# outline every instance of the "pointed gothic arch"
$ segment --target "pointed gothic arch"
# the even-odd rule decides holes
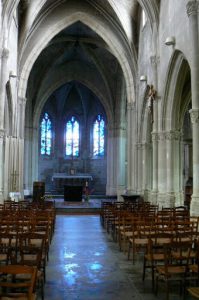
[[[170,61],[166,78],[166,82],[162,105],[161,116],[162,123],[161,126],[162,130],[180,130],[182,125],[185,112],[186,108],[190,101],[190,89],[184,90],[184,94],[185,98],[182,99],[182,90],[184,86],[189,79],[190,73],[190,69],[189,64],[184,54],[180,51],[176,50],[173,54]]]
[[[149,142],[151,141],[151,137],[153,118],[150,111],[149,112],[148,101],[149,86],[147,85],[144,92],[143,100],[142,104],[140,121],[139,134],[139,139],[140,143],[142,141]]]
[[[184,189],[183,176],[184,170],[183,163],[182,132],[183,122],[186,110],[191,100],[191,77],[189,64],[184,54],[180,51],[176,50],[173,54],[170,61],[167,74],[163,100],[161,108],[161,113],[160,120],[161,118],[160,129],[163,137],[162,143],[165,147],[166,151],[165,150],[166,160],[167,160],[165,173],[167,176],[167,192],[170,198],[170,203],[177,205],[184,205]]]
[[[82,71],[81,66],[77,66],[71,65],[67,72],[63,67],[63,70],[59,68],[59,73],[58,71],[59,76],[55,76],[55,80],[51,82],[50,83],[48,87],[46,87],[45,93],[41,96],[38,103],[35,108],[34,113],[33,125],[36,129],[37,127],[38,121],[43,107],[45,103],[51,94],[62,85],[74,80],[79,82],[86,86],[99,98],[103,105],[108,119],[111,124],[113,123],[113,109],[110,104],[110,99],[109,99],[107,94],[106,93],[102,93],[102,89],[100,89],[100,86],[93,81],[95,75],[92,70],[88,68],[88,71],[85,71],[84,76],[80,76],[82,75]],[[76,72],[71,72],[75,68]]]
[[[149,110],[148,103],[148,95],[150,87],[147,85],[144,91],[142,99],[142,105],[140,117],[138,139],[138,143],[137,148],[139,148],[138,159],[140,162],[141,167],[142,165],[142,170],[138,169],[138,173],[140,173],[141,171],[142,176],[140,176],[140,182],[138,183],[138,187],[142,192],[145,196],[146,200],[147,198],[148,200],[149,196],[148,194],[152,187],[153,174],[152,173],[152,131],[153,117],[151,113],[153,113]]]
[[[57,12],[56,17],[52,14],[48,14],[48,20],[42,20],[42,26],[41,23],[37,32],[37,26],[31,37],[28,41],[26,51],[23,52],[23,56],[21,60],[19,90],[19,95],[24,95],[26,93],[27,81],[28,78],[33,65],[42,50],[53,37],[63,29],[79,21],[86,25],[96,32],[106,43],[110,48],[112,53],[116,57],[120,64],[123,71],[126,83],[127,91],[127,98],[129,103],[135,101],[134,82],[135,75],[133,75],[135,67],[131,63],[130,65],[126,55],[127,50],[121,43],[118,36],[116,35],[115,31],[107,27],[108,23],[106,24],[105,20],[101,18],[97,20],[92,14],[92,10],[86,12],[81,6],[75,8],[64,6],[59,6],[59,12]],[[49,22],[52,22],[51,27],[48,26]],[[30,47],[33,51],[29,51]],[[106,30],[103,29],[106,27]]]

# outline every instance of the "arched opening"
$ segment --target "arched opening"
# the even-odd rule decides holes
[[[189,110],[191,109],[191,104],[190,102],[187,111],[185,112],[183,126],[183,184],[185,196],[185,200],[184,202],[186,206],[190,208],[191,198],[191,197],[193,190],[193,162],[192,135],[192,127],[191,123]]]
[[[167,168],[166,172],[167,176],[167,191],[170,198],[170,205],[184,205],[185,199],[185,186],[189,176],[191,176],[192,169],[191,164],[192,156],[190,150],[188,155],[188,147],[191,151],[191,125],[188,111],[191,106],[191,76],[189,64],[183,53],[179,51],[175,51],[172,57],[169,70],[167,76],[168,79],[165,90],[165,101],[162,107],[162,129],[166,132],[167,152],[166,151],[167,159]]]
[[[112,194],[116,195],[118,182],[113,162],[118,157],[122,157],[125,161],[125,154],[121,154],[121,150],[119,145],[124,138],[118,128],[121,123],[125,121],[125,116],[121,108],[125,107],[127,98],[123,96],[125,93],[126,85],[121,83],[125,82],[122,70],[116,58],[108,51],[105,43],[99,35],[86,25],[78,21],[57,34],[42,51],[32,68],[28,81],[26,115],[26,138],[25,145],[28,147],[28,138],[32,139],[34,148],[26,150],[30,159],[25,161],[25,168],[30,174],[24,178],[32,178],[24,184],[31,190],[31,181],[42,180],[46,182],[46,190],[53,191],[63,192],[63,187],[54,187],[52,179],[54,173],[62,173],[69,174],[70,170],[75,170],[75,174],[92,174],[93,179],[92,186],[96,194],[106,194],[108,184]],[[53,155],[50,157],[41,157],[38,145],[38,141],[40,137],[39,127],[41,115],[47,112],[52,116],[52,121],[54,125],[53,139]],[[78,118],[80,127],[79,146],[79,157],[66,157],[64,134],[67,117],[72,115]],[[104,155],[95,157],[92,154],[93,144],[93,118],[100,114],[104,117],[105,125],[105,132]],[[114,147],[109,134],[110,128],[113,133],[114,141]],[[110,143],[114,151],[110,156],[107,149],[110,149]],[[31,159],[32,168],[28,167]],[[112,179],[111,187],[109,184],[111,177]],[[125,168],[125,164],[121,164],[122,168]]]
[[[107,168],[107,155],[106,157],[107,134],[105,130],[105,148],[104,155],[97,156],[93,154],[93,130],[94,116],[99,115],[103,116],[103,120],[107,125],[107,117],[103,106],[98,98],[95,94],[85,86],[78,82],[72,81],[62,86],[51,95],[46,102],[41,112],[40,125],[43,120],[43,115],[48,113],[51,117],[52,123],[52,151],[51,156],[41,152],[40,135],[38,142],[39,151],[38,166],[38,180],[46,182],[46,191],[56,194],[63,194],[64,185],[70,180],[64,180],[64,175],[71,175],[71,171],[77,175],[90,174],[93,178],[92,182],[88,182],[96,194],[106,194]],[[60,180],[52,178],[56,172],[60,174]],[[73,180],[69,184],[78,184],[80,180]],[[38,127],[41,132],[41,128],[38,123]]]

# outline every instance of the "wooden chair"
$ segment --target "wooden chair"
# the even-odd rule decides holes
[[[142,221],[136,221],[134,224],[133,230],[132,231],[132,235],[129,239],[128,244],[128,259],[130,258],[130,254],[132,249],[132,253],[133,265],[135,262],[135,255],[141,252],[141,249],[145,254],[145,250],[147,246],[148,242],[148,238],[150,238],[152,233],[151,228],[152,230],[152,224],[141,220]]]
[[[102,226],[108,231],[106,232],[109,232],[109,228],[110,220],[111,219],[113,215],[112,216],[112,212],[114,205],[112,202],[104,201],[103,203],[102,201],[102,206],[100,216]]]
[[[114,231],[113,234],[115,235],[114,240],[117,241],[119,236],[118,235],[120,230],[123,226],[123,221],[125,217],[127,218],[131,216],[132,214],[131,210],[127,204],[126,203],[117,201],[117,202],[114,203],[113,212],[114,215],[113,222],[112,221]]]
[[[199,287],[191,287],[187,289],[190,294],[191,295],[197,299],[199,299]]]
[[[37,281],[36,288],[40,290],[42,299],[44,299],[44,293],[45,271],[45,256],[43,259],[43,254],[44,248],[45,238],[43,235],[36,233],[32,233],[30,234],[26,234],[21,236],[19,241],[20,245],[19,248],[18,263],[22,265],[26,265],[33,266],[37,267],[38,272],[37,273]]]
[[[0,264],[8,264],[9,262],[9,257],[11,249],[11,244],[12,236],[8,234],[4,233],[0,233]]]
[[[121,252],[123,250],[125,253],[126,249],[126,245],[128,238],[132,236],[132,224],[133,218],[132,213],[126,212],[122,217],[122,219],[120,225],[118,229],[118,238],[119,248]]]
[[[197,239],[194,244],[194,246],[195,256],[193,260],[192,258],[192,262],[193,263],[189,264],[189,269],[190,279],[195,281],[197,286],[199,283],[199,242]]]
[[[183,286],[184,290],[185,293],[186,282],[186,278],[188,273],[188,266],[190,262],[190,253],[192,249],[192,242],[187,241],[181,242],[175,242],[175,241],[168,244],[164,245],[164,258],[163,265],[159,266],[156,267],[156,289],[155,291],[157,295],[159,281],[162,280],[165,282],[166,286],[166,299],[168,300],[169,298],[169,283],[172,282],[180,282],[181,291]],[[176,253],[178,253],[178,257],[176,257],[172,255]]]
[[[0,268],[0,275],[1,273],[0,280],[0,299],[3,300],[9,300],[13,299],[24,300],[35,300],[36,296],[34,292],[37,269],[36,267],[17,265],[4,265],[6,266],[1,265]],[[19,275],[26,275],[26,279],[21,279],[23,278],[22,276],[20,280],[15,279]]]
[[[123,215],[122,213],[121,219],[117,227],[117,235],[119,247],[119,250],[121,251],[126,248],[125,247],[126,238],[124,234],[127,232],[131,231],[132,217],[132,213],[126,211]]]
[[[122,225],[123,219],[123,215],[126,214],[126,210],[124,209],[124,205],[121,205],[120,201],[118,206],[118,204],[114,206],[114,210],[113,211],[114,217],[112,221],[111,232],[112,230],[112,237],[115,242],[119,241],[118,240],[118,233]]]
[[[37,220],[35,225],[33,231],[35,234],[41,234],[39,235],[43,236],[45,242],[44,243],[43,258],[45,258],[47,262],[49,258],[49,252],[50,242],[50,238],[49,223],[44,221],[38,220]]]
[[[154,277],[155,273],[155,269],[158,265],[162,264],[164,260],[164,256],[163,247],[166,244],[170,243],[172,239],[172,236],[168,233],[164,233],[158,234],[158,233],[149,238],[148,240],[148,244],[146,248],[146,252],[144,256],[143,267],[143,276],[142,278],[144,282],[145,278],[146,269],[150,269],[151,270],[152,290],[154,290],[154,285],[155,279]]]
[[[19,237],[19,242],[18,249],[17,253],[13,252],[13,256],[11,253],[10,261],[11,259],[11,264],[16,265],[22,265],[33,266],[37,268],[36,286],[36,290],[39,290],[41,294],[41,298],[44,299],[44,288],[45,276],[44,278],[45,271],[45,267],[43,264],[42,257],[44,245],[44,237],[39,234],[32,233],[28,234],[21,234]],[[21,275],[17,275],[16,277],[17,279],[21,279]],[[23,275],[23,279],[27,278],[25,277],[27,276]]]

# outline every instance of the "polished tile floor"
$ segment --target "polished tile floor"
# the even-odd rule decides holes
[[[98,215],[57,215],[55,232],[51,243],[49,261],[47,265],[47,277],[45,287],[45,300],[128,300],[132,299],[137,300],[150,300],[165,299],[164,289],[160,287],[160,291],[157,297],[152,293],[149,273],[144,283],[142,280],[142,261],[140,257],[133,266],[132,261],[128,261],[125,255],[118,250],[118,246],[106,232],[100,224],[100,220]],[[171,294],[170,300],[176,300],[181,299],[179,295],[174,289]],[[189,296],[185,299],[191,299]]]

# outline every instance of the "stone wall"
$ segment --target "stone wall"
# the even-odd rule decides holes
[[[48,112],[48,113],[52,119],[53,127],[53,152],[51,157],[47,157],[39,156],[39,180],[46,182],[46,191],[63,192],[63,187],[57,191],[55,182],[52,182],[53,173],[63,173],[70,174],[70,168],[75,169],[75,173],[90,173],[93,177],[93,181],[90,182],[90,187],[94,190],[93,193],[98,194],[105,194],[107,177],[106,172],[106,155],[102,158],[94,158],[92,155],[92,125],[94,116],[101,113],[106,117],[102,105],[93,93],[82,85],[76,82],[74,82],[62,87],[53,93],[45,105],[42,112]],[[65,157],[65,140],[64,136],[65,128],[65,124],[67,117],[73,115],[75,115],[78,119],[80,123],[80,153],[79,157],[73,159]]]

